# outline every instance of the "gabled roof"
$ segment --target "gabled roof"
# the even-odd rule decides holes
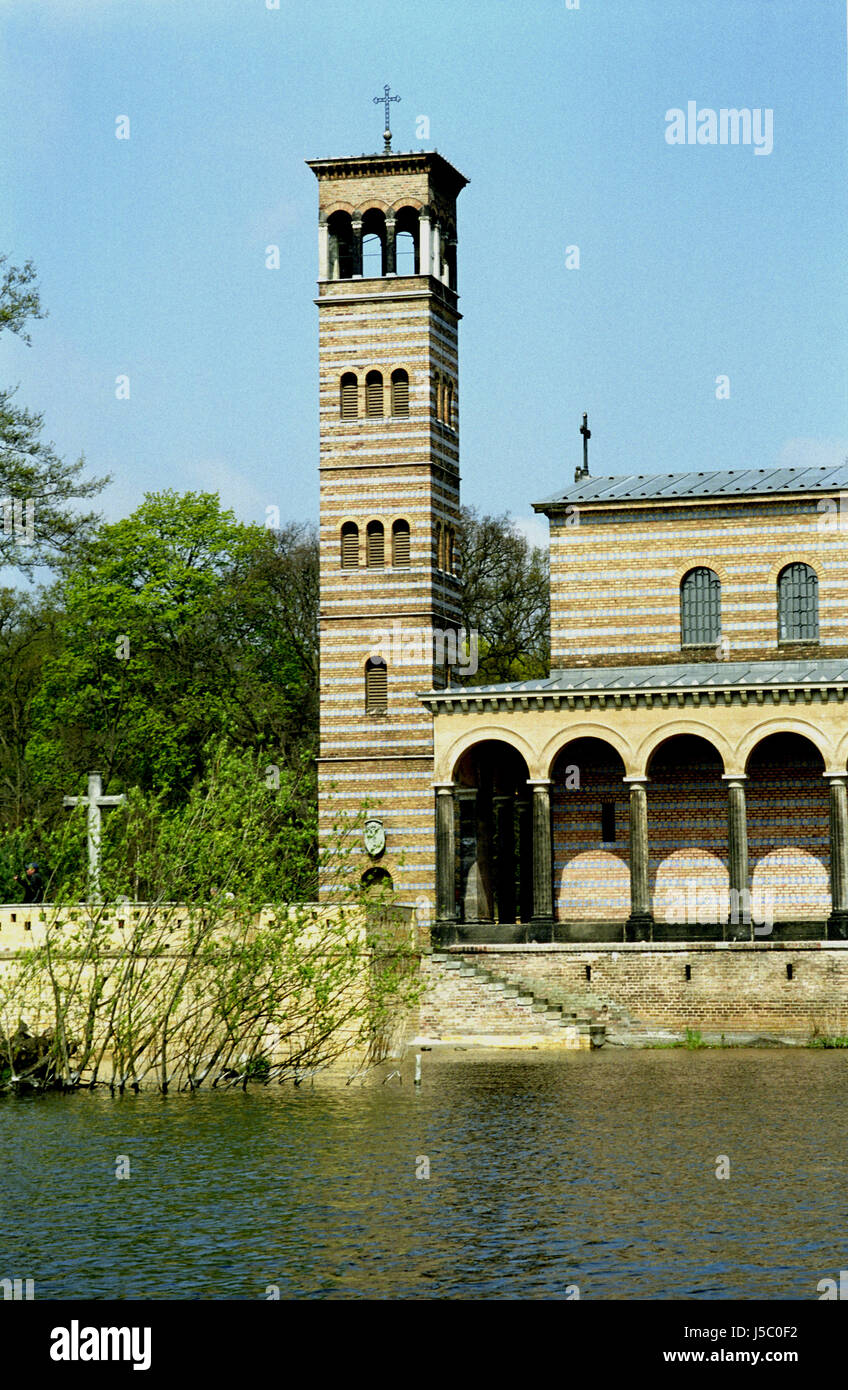
[[[601,477],[588,476],[547,500],[533,504],[535,511],[545,512],[572,503],[639,502],[650,500],[699,499],[792,494],[831,493],[848,488],[848,461],[840,465],[788,468],[644,474],[633,473]]]

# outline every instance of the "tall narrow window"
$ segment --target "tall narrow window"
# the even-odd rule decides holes
[[[455,547],[455,533],[452,527],[445,527],[445,562],[444,567],[448,573],[454,574]]]
[[[365,706],[367,712],[375,713],[385,712],[387,708],[387,669],[385,661],[381,658],[370,658],[366,664],[365,671]]]
[[[453,385],[449,382],[447,386],[445,405],[445,423],[452,428],[454,423],[453,414]]]
[[[681,645],[713,645],[719,640],[721,625],[720,596],[720,580],[714,571],[705,567],[691,569],[684,577],[680,587]]]
[[[407,372],[403,369],[397,369],[391,375],[391,412],[393,416],[409,416],[409,380]]]
[[[352,373],[346,373],[341,377],[340,398],[340,415],[342,419],[353,419],[358,417],[358,385],[356,376]]]
[[[367,567],[384,567],[385,561],[384,528],[380,521],[373,521],[368,524],[366,539]]]
[[[383,378],[381,373],[373,370],[366,375],[366,415],[371,416],[382,416],[384,412],[384,399]]]
[[[348,569],[358,567],[359,561],[359,531],[355,523],[349,522],[343,525],[341,532],[341,566]]]
[[[392,533],[392,565],[396,567],[410,567],[410,532],[409,523],[404,520],[398,520],[393,524]]]
[[[601,839],[604,844],[616,843],[616,827],[615,802],[603,802],[601,805]]]
[[[443,556],[443,527],[441,523],[436,523],[435,531],[436,553],[436,567],[440,570],[444,569]]]
[[[780,641],[817,641],[819,634],[818,603],[818,577],[811,567],[803,563],[792,563],[783,569],[778,578],[778,628]]]
[[[441,404],[442,400],[441,375],[437,371],[434,375],[434,407],[436,418],[441,418]]]

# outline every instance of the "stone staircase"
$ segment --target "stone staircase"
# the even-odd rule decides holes
[[[526,1039],[529,1045],[540,1043],[582,1050],[603,1045],[605,1028],[556,987],[527,980],[506,978],[482,965],[451,953],[437,951],[422,960],[426,990],[420,1011],[419,1032],[434,1041],[502,1045]]]

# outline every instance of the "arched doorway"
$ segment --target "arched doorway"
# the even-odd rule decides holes
[[[789,924],[819,923],[826,919],[830,910],[830,820],[828,787],[824,777],[824,758],[812,741],[795,732],[777,732],[762,739],[752,750],[747,763],[747,818],[753,901],[761,903],[771,922],[786,928]]]
[[[647,788],[649,867],[655,925],[675,936],[721,935],[728,915],[729,901],[728,840],[728,793],[723,781],[724,761],[715,746],[702,736],[677,733],[655,747],[648,764],[649,781]]]
[[[527,765],[521,754],[507,742],[491,739],[475,744],[459,758],[454,775],[456,865],[455,884],[456,917],[459,922],[497,923],[504,926],[531,921],[533,909],[532,878],[532,816]]]
[[[628,791],[624,782],[625,766],[617,750],[600,738],[584,737],[573,740],[560,750],[553,764],[551,793],[553,833],[554,917],[559,923],[624,923],[630,911],[630,889],[628,859]]]

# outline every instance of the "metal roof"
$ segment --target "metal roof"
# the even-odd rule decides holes
[[[676,663],[628,667],[580,667],[554,670],[548,678],[523,682],[474,687],[452,686],[443,690],[427,692],[427,701],[471,699],[493,696],[502,697],[589,692],[750,687],[825,685],[848,684],[848,657],[843,659]]]
[[[577,481],[564,491],[544,501],[533,504],[535,510],[543,512],[562,504],[582,502],[632,501],[769,495],[779,493],[831,492],[848,488],[848,461],[840,465],[791,468],[710,471],[638,475],[634,473],[602,477],[589,476]]]

